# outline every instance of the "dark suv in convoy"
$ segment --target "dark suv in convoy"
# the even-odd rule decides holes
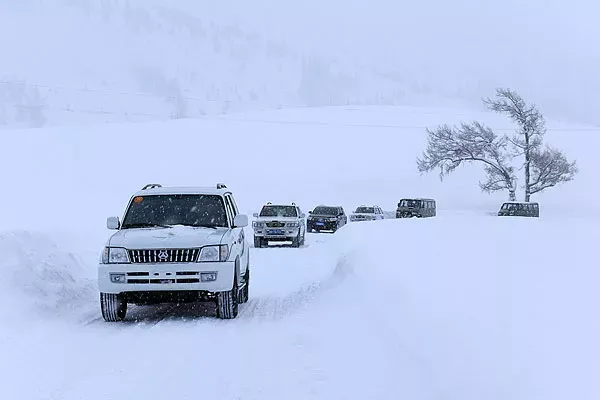
[[[330,231],[335,232],[347,223],[347,217],[342,206],[329,206],[321,205],[310,211],[307,221],[307,226],[306,230],[311,233],[313,229],[318,232],[323,231]]]
[[[396,218],[410,218],[415,217],[419,218],[432,217],[436,216],[436,203],[434,199],[414,198],[416,199],[403,199],[398,203],[396,213]]]
[[[498,213],[498,216],[511,216],[534,217],[539,217],[539,203],[535,202],[505,202],[501,207]]]

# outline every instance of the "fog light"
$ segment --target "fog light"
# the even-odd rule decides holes
[[[126,275],[121,273],[111,273],[110,276],[110,281],[113,283],[125,283],[126,277]]]
[[[209,272],[205,273],[201,273],[201,281],[204,282],[211,282],[216,281],[217,277],[217,272]]]

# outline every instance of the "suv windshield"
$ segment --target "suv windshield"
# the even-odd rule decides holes
[[[222,197],[217,195],[187,195],[176,194],[172,195],[161,195],[139,196],[135,197],[126,213],[122,227],[123,229],[144,227],[161,226],[182,225],[200,227],[227,227],[227,215]]]
[[[337,216],[339,211],[338,208],[334,207],[318,206],[320,207],[316,207],[313,211],[313,214],[318,215],[326,215]]]
[[[355,212],[356,213],[375,213],[374,207],[358,207]]]
[[[401,200],[398,206],[401,207],[413,207],[420,208],[422,207],[421,202],[420,200],[416,200],[405,199]]]
[[[260,213],[260,217],[298,217],[297,212],[295,206],[273,205],[263,207]]]

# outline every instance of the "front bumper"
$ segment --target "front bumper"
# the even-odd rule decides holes
[[[254,236],[257,237],[264,238],[272,240],[278,240],[276,239],[285,240],[283,239],[291,240],[294,238],[298,237],[300,229],[299,227],[291,227],[273,228],[266,227],[262,228],[254,228]]]
[[[314,219],[316,220],[311,220],[307,221],[307,230],[332,230],[337,229],[337,221],[333,221]]]
[[[225,262],[178,263],[144,264],[100,264],[98,268],[98,284],[100,292],[117,294],[129,292],[176,291],[196,291],[217,292],[228,291],[232,289],[235,269],[235,261]],[[115,283],[111,281],[111,274],[123,274],[123,283]],[[212,273],[216,273],[216,279],[205,281],[211,278]]]

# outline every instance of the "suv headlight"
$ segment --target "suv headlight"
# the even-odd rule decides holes
[[[229,249],[228,245],[216,245],[212,246],[207,246],[202,248],[198,257],[197,262],[213,262],[226,261],[229,255]]]
[[[263,228],[264,226],[264,222],[261,222],[255,221],[252,224],[254,229],[255,228]]]
[[[328,221],[337,221],[337,218],[335,217],[330,217],[329,216]]]
[[[286,222],[286,227],[293,228],[299,227],[299,223],[297,222],[288,222],[287,224]]]
[[[102,264],[126,264],[130,263],[128,254],[125,248],[109,247],[105,247],[102,256]]]

